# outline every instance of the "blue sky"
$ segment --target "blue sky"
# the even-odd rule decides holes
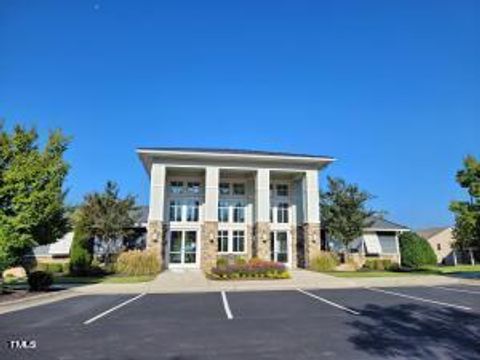
[[[70,203],[79,202],[85,192],[101,189],[107,179],[117,180],[123,191],[137,194],[141,203],[148,202],[148,179],[133,149],[140,146],[201,146],[261,149],[332,155],[339,159],[325,174],[344,177],[376,195],[371,207],[388,211],[390,219],[415,227],[450,224],[453,220],[448,210],[448,202],[463,195],[453,179],[466,153],[480,156],[480,2],[475,0],[449,1],[162,1],[40,1],[4,0],[0,6],[0,114],[9,128],[15,121],[34,126],[45,136],[51,128],[59,127],[74,138],[67,155],[72,167],[67,183]]]

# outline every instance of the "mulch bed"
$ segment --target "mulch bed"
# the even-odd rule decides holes
[[[24,299],[37,296],[41,294],[56,292],[61,290],[63,289],[55,288],[48,290],[50,291],[44,292],[31,292],[25,289],[13,289],[5,288],[3,292],[0,292],[0,304],[6,302],[15,300]]]

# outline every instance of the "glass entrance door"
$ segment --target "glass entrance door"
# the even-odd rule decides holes
[[[287,263],[289,262],[288,247],[288,235],[287,231],[272,231],[271,234],[271,242],[270,246],[271,250],[271,260],[276,262]]]
[[[196,265],[197,261],[197,231],[170,231],[169,256],[169,266],[176,267],[191,267]]]

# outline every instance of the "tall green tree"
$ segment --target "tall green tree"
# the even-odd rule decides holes
[[[105,262],[110,263],[114,243],[117,239],[124,238],[130,235],[134,222],[133,216],[138,209],[135,203],[135,198],[132,194],[121,198],[118,185],[112,181],[108,181],[103,192],[94,192],[86,195],[83,202],[79,207],[75,216],[77,220],[76,227],[81,227],[85,232],[88,237],[93,237],[99,240],[104,244],[105,252]]]
[[[331,237],[340,242],[344,247],[344,251],[347,251],[350,244],[357,238],[363,234],[363,229],[371,225],[370,218],[375,212],[367,208],[367,202],[373,197],[367,192],[362,190],[355,184],[348,184],[344,179],[327,177],[327,190],[324,192],[320,191],[320,207],[322,222],[328,233]]]
[[[68,220],[65,214],[66,208],[64,202],[66,193],[63,188],[65,178],[69,170],[69,166],[64,159],[64,154],[68,147],[69,139],[59,130],[51,132],[45,145],[42,150],[38,144],[38,132],[33,128],[28,129],[19,125],[15,126],[9,134],[0,123],[0,267],[5,267],[19,263],[23,255],[36,245],[48,244],[63,236],[68,229]]]
[[[468,196],[468,200],[464,201],[452,201],[450,205],[450,210],[455,214],[455,226],[453,232],[455,241],[454,245],[460,249],[465,249],[471,247],[476,247],[480,246],[480,162],[473,156],[469,155],[463,161],[464,168],[458,171],[456,175],[456,181],[461,187],[467,190]]]

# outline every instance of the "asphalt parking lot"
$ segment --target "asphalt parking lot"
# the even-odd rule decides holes
[[[293,290],[289,291],[206,293],[161,295],[157,294],[82,296],[6,314],[0,316],[0,359],[205,359],[389,359],[480,359],[480,287],[458,285],[445,287],[387,288],[369,288],[330,290]],[[12,341],[20,341],[12,345],[28,349],[11,349]]]

